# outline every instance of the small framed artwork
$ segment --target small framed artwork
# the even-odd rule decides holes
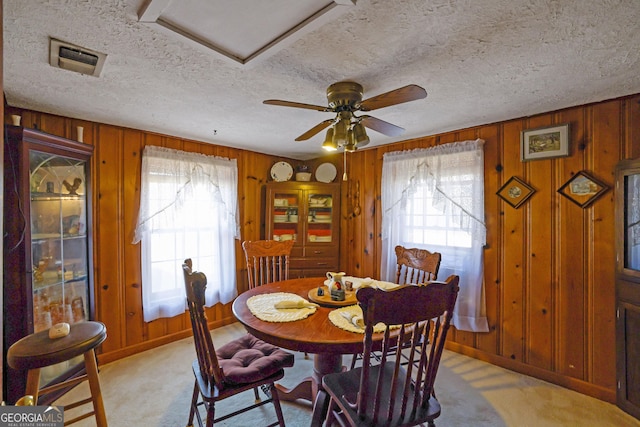
[[[609,187],[584,171],[580,171],[570,178],[558,191],[561,194],[582,208],[586,207],[592,203],[605,192],[607,191]]]
[[[569,156],[569,123],[556,126],[525,130],[521,131],[521,160],[526,161]]]
[[[514,208],[518,208],[529,198],[535,193],[535,189],[534,189],[523,181],[518,178],[513,176],[504,184],[496,194]]]

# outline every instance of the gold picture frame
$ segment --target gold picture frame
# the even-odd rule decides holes
[[[569,123],[564,124],[525,130],[521,131],[521,161],[527,161],[569,156]]]
[[[582,208],[586,208],[610,188],[607,185],[597,179],[584,171],[580,171],[574,175],[561,187],[557,191],[565,197]]]
[[[498,190],[496,194],[512,207],[517,209],[533,195],[536,190],[517,177],[513,176]]]

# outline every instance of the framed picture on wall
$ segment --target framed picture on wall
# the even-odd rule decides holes
[[[559,125],[534,129],[524,130],[521,133],[521,160],[526,161],[569,156],[569,123]]]
[[[514,208],[518,208],[530,197],[535,193],[535,189],[534,189],[523,181],[518,178],[513,176],[504,184],[496,194]]]
[[[580,171],[570,178],[558,191],[561,194],[582,208],[586,207],[592,203],[605,192],[607,191],[609,187],[584,171]]]

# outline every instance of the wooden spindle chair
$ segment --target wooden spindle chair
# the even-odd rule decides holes
[[[192,272],[192,262],[188,258],[183,265],[183,269],[188,306],[194,337],[197,358],[192,365],[195,381],[189,417],[187,426],[193,426],[194,416],[201,427],[203,426],[203,420],[198,408],[203,405],[206,409],[206,427],[212,427],[216,423],[272,402],[278,420],[269,426],[285,426],[277,390],[273,383],[284,377],[284,368],[294,366],[294,355],[270,344],[264,342],[248,334],[230,342],[215,350],[204,309],[206,282],[206,276],[200,272]],[[252,404],[228,414],[215,418],[215,406],[217,402],[245,391],[267,386],[269,398]]]
[[[408,248],[398,245],[395,249],[397,264],[395,284],[418,284],[436,280],[438,275],[441,259],[441,254],[437,252],[431,252],[427,250],[415,248]]]
[[[437,277],[441,261],[441,254],[438,252],[431,252],[427,250],[415,248],[406,248],[398,244],[395,248],[397,263],[395,282],[397,284],[418,284],[437,280]],[[351,369],[353,369],[358,361],[363,356],[360,354],[356,354],[352,356]],[[374,352],[374,357],[379,360],[379,354]]]
[[[441,407],[435,395],[434,385],[458,293],[459,276],[452,275],[444,282],[432,282],[422,285],[407,285],[389,290],[362,288],[357,290],[356,297],[363,311],[365,322],[362,366],[348,371],[325,375],[322,381],[324,390],[330,399],[325,426],[331,426],[336,420],[341,425],[369,427],[384,426],[409,426],[425,424],[431,427],[435,426],[434,420],[441,414]],[[381,322],[385,325],[381,363],[372,364],[372,354],[374,325]],[[404,342],[410,342],[408,358],[411,362],[403,366],[398,355]],[[401,325],[398,330],[389,329],[391,325]],[[312,420],[316,426],[323,420]]]
[[[284,241],[266,240],[260,240],[256,241],[244,241],[242,245],[245,255],[247,267],[249,289],[265,284],[289,279],[289,262],[290,254],[294,244],[293,240]],[[305,358],[309,357],[305,351]],[[259,399],[258,394],[255,399]]]
[[[242,245],[245,255],[247,267],[249,289],[265,284],[277,281],[287,280],[289,277],[289,259],[292,248],[294,244],[293,240],[284,241],[264,240],[256,241],[245,241]]]

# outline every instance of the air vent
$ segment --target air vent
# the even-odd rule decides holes
[[[78,46],[51,38],[50,41],[50,65],[59,68],[93,76],[99,76],[107,55]]]

